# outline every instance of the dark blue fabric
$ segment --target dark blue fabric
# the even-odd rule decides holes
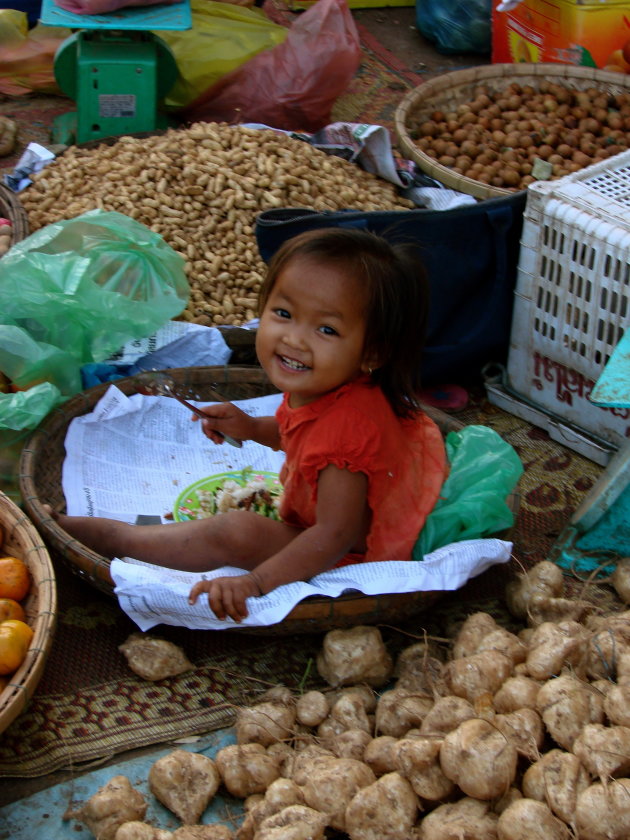
[[[257,219],[255,234],[261,257],[267,262],[283,241],[306,230],[329,226],[358,227],[372,231],[393,242],[412,242],[419,247],[429,277],[431,302],[422,374],[425,384],[453,381],[479,375],[484,363],[506,361],[510,338],[514,288],[516,279],[526,190],[503,198],[495,198],[447,211],[421,209],[405,211],[345,211],[321,213],[307,209],[282,208],[262,212]]]

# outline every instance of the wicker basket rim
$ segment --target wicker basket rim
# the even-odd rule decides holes
[[[0,214],[11,222],[12,226],[12,239],[14,243],[20,241],[28,236],[29,232],[28,216],[19,198],[9,189],[4,185],[0,183]]]
[[[57,595],[54,571],[50,556],[37,530],[31,521],[12,500],[0,491],[0,520],[6,532],[4,546],[16,551],[18,544],[25,547],[20,553],[28,565],[37,599],[34,633],[26,658],[18,670],[9,677],[9,683],[0,694],[0,732],[4,731],[25,708],[41,678],[53,640],[57,609]]]
[[[528,79],[545,80],[551,78],[557,81],[605,82],[619,89],[630,89],[630,76],[588,67],[549,63],[531,64],[496,64],[453,71],[427,81],[409,91],[401,100],[394,113],[394,124],[396,136],[402,151],[421,166],[422,170],[448,187],[474,196],[481,199],[511,195],[516,191],[484,184],[457,173],[437,163],[418,148],[409,137],[406,126],[407,119],[420,101],[427,100],[433,95],[443,93],[453,88],[482,83],[489,80],[502,80],[506,83]]]
[[[50,413],[29,438],[23,448],[20,464],[20,487],[27,510],[49,541],[69,559],[74,569],[85,579],[110,595],[114,595],[108,560],[74,540],[47,514],[40,499],[34,477],[37,460],[49,447],[49,439],[79,413],[88,413],[111,382],[86,390]],[[335,599],[316,599],[331,604],[330,616],[357,614],[357,602],[374,611],[388,606],[401,607],[419,602],[428,603],[429,599],[438,597],[439,593],[397,593],[389,595],[370,596],[348,593]],[[210,377],[207,381],[220,383],[219,377],[255,384],[269,382],[260,366],[239,366],[184,368],[168,370],[169,375],[176,379],[189,376]],[[313,610],[313,598],[297,605],[281,624],[288,628],[301,624],[307,625]],[[444,432],[461,427],[461,423],[442,412],[426,407],[435,420],[445,423]],[[134,376],[115,382],[122,389],[133,388]],[[259,628],[259,632],[278,632],[272,628]],[[314,621],[311,630],[317,629]]]

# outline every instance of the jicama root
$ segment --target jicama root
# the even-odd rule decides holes
[[[502,812],[498,819],[497,828],[499,840],[569,840],[571,834],[567,825],[555,816],[546,804],[532,799],[522,798],[514,802]]]
[[[157,681],[181,674],[194,667],[180,647],[166,640],[139,633],[132,633],[118,649],[124,655],[131,670],[144,679],[151,681]]]
[[[331,686],[338,686],[364,682],[368,685],[375,687],[384,686],[393,674],[393,662],[385,647],[380,631],[376,627],[359,626],[346,630],[331,630],[324,637],[322,649],[318,655],[316,661],[318,672]]]
[[[440,764],[445,776],[461,788],[466,795],[482,800],[490,800],[501,796],[509,789],[516,775],[517,759],[517,750],[511,741],[489,722],[481,719],[466,720],[455,730],[445,736],[440,751]]]
[[[386,837],[390,840],[407,840],[415,822],[418,810],[418,800],[409,782],[398,773],[394,772],[383,776],[371,784],[358,791],[348,804],[345,813],[345,830],[351,840],[382,840]]]
[[[148,779],[150,790],[162,804],[174,813],[184,824],[193,825],[197,823],[218,790],[221,780],[219,773],[213,760],[205,755],[180,749],[176,750],[160,758],[151,766]]]
[[[575,821],[578,834],[580,840],[626,840],[630,835],[630,779],[624,778],[611,781],[605,786],[601,783],[595,783],[579,794],[577,799]]]
[[[147,803],[141,793],[134,788],[127,777],[123,775],[116,775],[103,786],[77,811],[72,813],[73,817],[87,826],[97,840],[114,840],[119,827],[128,822],[136,821],[140,822],[144,819],[147,808]]]
[[[577,797],[592,782],[588,773],[574,754],[557,749],[553,749],[546,753],[525,771],[522,782],[522,790],[525,797],[546,803],[554,814],[568,824],[571,824],[575,816]]]

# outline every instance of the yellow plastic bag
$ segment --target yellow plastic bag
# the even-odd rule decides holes
[[[168,107],[179,108],[189,104],[220,78],[262,51],[271,48],[284,41],[288,32],[286,28],[270,21],[259,8],[249,8],[213,0],[191,0],[192,29],[184,31],[159,31],[155,33],[172,49],[179,71],[179,77],[164,101]]]
[[[60,44],[71,34],[71,30],[38,24],[29,31],[26,13],[4,8],[0,13],[0,93],[12,96],[18,96],[33,92],[60,94],[61,92],[56,83],[53,70],[53,62],[55,53]]]

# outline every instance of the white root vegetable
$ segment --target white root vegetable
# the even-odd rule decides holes
[[[519,639],[517,635],[501,627],[497,627],[482,638],[477,649],[477,653],[490,650],[495,650],[505,655],[511,660],[514,666],[525,661],[527,654],[527,646]]]
[[[465,797],[455,802],[442,804],[425,816],[421,823],[422,840],[496,840],[498,817],[490,808],[490,803],[467,797]]]
[[[603,719],[603,701],[599,695],[578,679],[569,674],[565,674],[549,680],[540,688],[537,698],[537,708],[548,732],[557,744],[570,752],[574,742],[584,726],[591,723],[601,723]]]
[[[576,671],[580,671],[587,640],[590,634],[583,626],[576,622],[568,621],[557,624],[546,622],[539,625],[531,636],[526,662],[528,673],[533,679],[546,680],[560,673],[563,667],[570,666]]]
[[[174,813],[184,824],[193,825],[197,823],[217,791],[221,781],[220,776],[214,761],[205,755],[180,749],[176,750],[156,760],[150,768],[148,779],[150,790],[162,804]]]
[[[494,631],[498,626],[495,620],[490,614],[483,612],[478,612],[471,615],[464,621],[455,638],[452,650],[452,659],[456,659],[476,653],[483,638],[489,633]]]
[[[325,719],[330,710],[330,705],[326,696],[322,692],[313,690],[307,692],[299,697],[296,703],[296,718],[299,723],[309,727],[316,727]]]
[[[264,795],[256,795],[247,799],[246,804],[251,800],[256,799],[246,810],[246,815],[236,834],[237,840],[252,840],[263,820],[293,805],[304,805],[301,789],[296,783],[289,779],[279,778],[271,783]]]
[[[377,736],[366,746],[363,757],[364,762],[369,766],[377,777],[396,770],[396,766],[395,749],[398,739],[392,736]]]
[[[375,730],[377,734],[398,737],[405,735],[410,729],[420,726],[426,715],[433,706],[433,699],[426,695],[411,693],[404,689],[394,688],[382,694],[377,704],[375,720]]]
[[[345,811],[348,804],[358,791],[376,781],[374,774],[364,762],[347,759],[335,759],[331,761],[314,766],[302,787],[303,794],[306,805],[329,816],[329,826],[340,831],[345,831]]]
[[[338,686],[364,682],[370,686],[377,687],[385,685],[393,673],[393,661],[385,646],[380,632],[377,627],[357,626],[347,630],[332,630],[325,635],[321,651],[317,655],[316,661],[318,672],[331,686]]]
[[[442,658],[436,655],[437,651],[434,646],[424,642],[420,642],[409,646],[400,653],[396,661],[394,669],[394,677],[396,677],[396,687],[417,693],[423,693],[431,696],[442,694],[444,687],[443,673],[444,665]]]
[[[296,784],[303,785],[315,769],[321,765],[326,764],[332,761],[336,760],[336,756],[329,750],[315,744],[308,746],[303,750],[297,753],[292,763],[290,776]]]
[[[188,825],[182,826],[176,829],[171,836],[171,840],[233,840],[234,834],[228,827],[222,824],[209,824],[205,825]]]
[[[345,813],[345,829],[351,840],[407,840],[416,820],[418,809],[418,801],[409,782],[397,773],[393,772],[385,775],[358,791],[348,804]]]
[[[493,722],[504,735],[511,740],[520,755],[532,761],[538,760],[545,736],[545,728],[542,720],[538,712],[532,709],[524,708],[505,714],[496,715]]]
[[[618,560],[614,571],[611,576],[610,581],[621,601],[626,604],[630,604],[630,557],[626,557]]]
[[[248,707],[241,707],[236,711],[235,730],[238,744],[257,743],[267,746],[276,742],[286,740],[292,736],[296,720],[296,708],[293,703],[289,704],[281,702],[267,701]]]
[[[77,811],[72,813],[73,817],[87,826],[97,840],[114,840],[117,831],[124,823],[136,821],[143,822],[148,805],[142,794],[132,786],[128,778],[123,775],[115,775],[103,786]]]
[[[126,822],[119,826],[114,836],[114,840],[172,840],[172,833],[144,822],[134,820]]]
[[[573,752],[592,776],[604,782],[609,777],[624,777],[630,772],[630,728],[622,726],[606,726],[599,724],[587,724],[582,730],[573,743]]]
[[[443,735],[455,729],[465,720],[476,717],[476,713],[472,704],[466,699],[453,695],[449,695],[444,697],[437,699],[422,721],[420,730],[423,735]]]
[[[578,795],[591,784],[591,778],[579,760],[574,754],[557,749],[552,749],[546,753],[537,761],[529,766],[522,777],[522,790],[525,797],[546,803],[554,814],[570,825],[574,819]]]
[[[611,724],[630,727],[630,685],[620,685],[610,684],[611,686],[604,699],[604,711]]]
[[[578,834],[580,840],[626,840],[630,835],[630,779],[625,778],[610,781],[605,787],[602,783],[595,783],[579,794],[577,799],[575,821]]]
[[[591,679],[615,679],[620,662],[624,656],[630,652],[630,620],[617,620],[607,619],[591,636],[588,643],[586,657],[586,674]]]
[[[545,622],[553,622],[558,623],[569,620],[581,622],[592,612],[593,606],[590,602],[578,599],[536,596],[531,601],[529,607],[528,620],[533,627]]]
[[[415,794],[423,799],[436,802],[447,798],[454,791],[454,784],[443,772],[440,763],[440,757],[441,739],[433,737],[415,737],[399,739],[393,751],[397,771],[410,783]]]
[[[323,840],[328,819],[326,815],[311,808],[303,805],[292,805],[263,820],[255,836],[255,840]]]
[[[499,817],[497,827],[499,840],[569,840],[571,834],[566,824],[554,816],[546,804],[532,799],[522,798],[512,803]]]
[[[223,783],[230,794],[243,799],[254,793],[263,793],[274,780],[279,777],[278,762],[268,754],[263,746],[259,744],[228,745],[217,752],[215,762]]]
[[[515,746],[497,728],[487,721],[479,719],[466,720],[455,730],[445,736],[440,751],[440,764],[445,776],[458,785],[466,795],[483,800],[497,799],[507,791],[515,779],[518,755]]]
[[[523,798],[523,793],[516,787],[510,787],[507,792],[492,803],[492,808],[493,812],[499,815],[515,801]]]
[[[178,675],[192,669],[193,665],[180,647],[169,641],[140,633],[132,633],[118,649],[124,655],[131,670],[142,678],[151,681],[156,681]]]
[[[338,758],[351,758],[357,760],[364,760],[365,750],[372,741],[372,737],[369,733],[359,729],[349,729],[333,737],[331,741],[331,750]]]
[[[355,729],[360,729],[366,732],[371,732],[371,727],[363,699],[359,694],[347,693],[339,697],[330,710],[330,718],[340,724],[344,730]]]
[[[495,694],[493,700],[493,706],[498,713],[507,713],[526,708],[536,709],[536,700],[542,682],[523,675],[517,675],[507,679]]]
[[[564,587],[562,570],[555,564],[549,561],[542,561],[537,563],[529,570],[507,584],[505,593],[507,605],[510,612],[515,618],[527,619],[532,599],[538,597],[562,597]]]
[[[464,698],[473,704],[479,698],[487,694],[494,694],[511,674],[513,666],[512,661],[508,656],[496,650],[488,650],[454,660],[448,663],[446,672],[451,691],[455,695]]]
[[[341,697],[347,694],[359,695],[362,698],[365,709],[368,714],[375,710],[378,696],[375,690],[366,684],[351,684],[328,690],[324,693],[331,708]]]

